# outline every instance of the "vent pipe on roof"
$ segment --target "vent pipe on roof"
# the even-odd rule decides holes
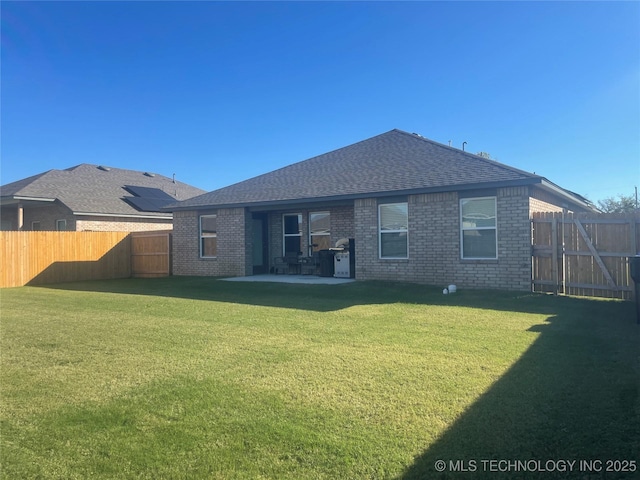
[[[175,178],[175,173],[173,173],[173,183],[175,184],[176,183]]]
[[[465,146],[467,143],[466,141],[462,143],[462,151],[465,151]]]

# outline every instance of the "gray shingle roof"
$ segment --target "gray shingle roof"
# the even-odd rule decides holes
[[[76,213],[109,214],[143,216],[153,215],[171,216],[165,212],[150,213],[139,210],[123,199],[134,195],[125,189],[124,186],[140,186],[160,189],[180,201],[202,194],[204,190],[179,182],[174,183],[172,179],[158,174],[148,174],[138,171],[108,167],[104,168],[89,164],[81,164],[64,170],[52,170],[21,180],[0,187],[0,195],[3,200],[18,197],[57,199]]]
[[[315,201],[342,198],[355,198],[375,194],[390,195],[394,193],[446,190],[493,184],[510,184],[537,183],[542,177],[429,140],[421,136],[395,129],[388,132],[316,157],[193,198],[170,206],[174,211],[196,207],[286,203],[290,201]]]

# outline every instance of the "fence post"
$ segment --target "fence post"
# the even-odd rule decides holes
[[[558,253],[557,230],[557,219],[555,215],[552,216],[551,235],[552,263],[552,275],[554,284],[553,288],[553,292],[556,297],[558,294],[559,281],[558,260]]]

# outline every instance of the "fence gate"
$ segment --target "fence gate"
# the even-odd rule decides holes
[[[633,295],[633,284],[630,277],[628,257],[640,254],[640,214],[586,214],[534,213],[532,219],[532,281],[534,291],[560,293],[575,295],[630,299]]]
[[[131,273],[132,277],[139,277],[148,278],[169,276],[171,273],[171,231],[146,231],[144,232],[133,232],[130,234],[131,244]]]

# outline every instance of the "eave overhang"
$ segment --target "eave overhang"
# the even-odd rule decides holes
[[[0,197],[0,206],[5,206],[21,204],[24,205],[34,205],[49,204],[55,202],[57,198],[52,198],[36,197],[16,195],[6,196]]]
[[[452,185],[402,190],[370,192],[344,195],[260,201],[231,203],[207,204],[184,206],[177,205],[173,207],[169,206],[162,209],[168,212],[201,210],[225,208],[248,208],[261,210],[270,208],[307,205],[311,206],[352,203],[354,200],[366,198],[380,198],[396,196],[438,193],[459,192],[534,185],[567,201],[567,209],[578,207],[594,212],[598,210],[587,200],[560,187],[540,176],[531,177],[514,180]]]

